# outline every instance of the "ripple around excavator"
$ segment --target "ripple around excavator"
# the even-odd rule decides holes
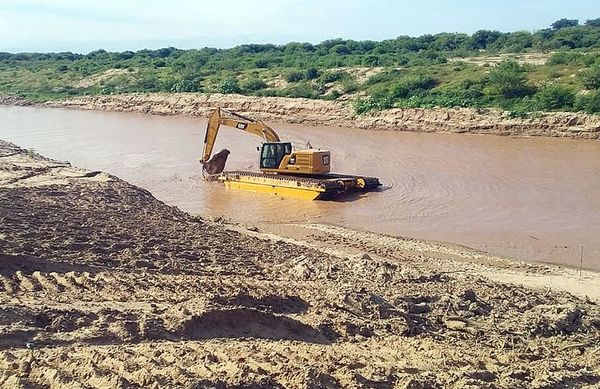
[[[200,155],[206,121],[201,119],[150,116],[134,114],[19,107],[0,107],[0,137],[61,160],[69,160],[76,166],[109,172],[150,190],[159,199],[193,213],[220,216],[247,223],[282,223],[318,221],[382,233],[458,243],[521,259],[544,261],[579,266],[581,245],[584,245],[584,267],[600,269],[600,225],[600,174],[600,142],[556,139],[518,139],[481,135],[434,134],[317,127],[268,123],[284,137],[303,147],[307,143],[333,151],[332,171],[378,177],[383,185],[382,189],[350,201],[332,201],[315,203],[260,194],[229,191],[218,185],[201,181]],[[216,150],[226,147],[231,151],[226,170],[248,170],[256,167],[258,139],[238,131],[223,129],[215,145]]]

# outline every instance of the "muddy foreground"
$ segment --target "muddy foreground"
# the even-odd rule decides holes
[[[249,228],[192,216],[158,201],[148,192],[104,173],[85,171],[33,154],[5,142],[0,147],[0,387],[69,387],[400,387],[592,387],[600,385],[600,313],[597,274],[522,263],[493,257],[463,248],[383,236],[318,225],[303,226],[293,240]]]

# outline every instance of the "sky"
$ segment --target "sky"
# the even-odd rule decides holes
[[[547,27],[554,21],[563,17],[583,21],[600,17],[600,0],[364,0],[163,0],[0,0],[0,51],[17,52],[52,52],[69,51],[83,53],[98,49],[113,51],[152,49],[171,46],[185,49],[207,47],[227,48],[246,43],[267,43],[282,44],[293,41],[317,43],[327,39],[339,38],[361,40],[376,40],[391,39],[401,35],[417,36],[428,33],[451,32],[472,33],[480,29],[494,29],[502,31],[528,30],[533,31]]]

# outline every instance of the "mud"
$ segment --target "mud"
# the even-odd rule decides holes
[[[530,287],[494,281],[481,273],[468,271],[470,266],[501,273],[507,271],[541,277],[559,270],[493,258],[467,250],[316,225],[305,229],[305,238],[287,239],[250,228],[201,219],[159,202],[148,192],[107,174],[82,171],[2,142],[0,151],[0,387],[16,387],[323,387],[578,387],[600,385],[600,308],[594,296],[578,297],[564,290]],[[583,272],[584,282],[597,282],[597,273]]]
[[[158,115],[175,115],[207,117],[214,108],[219,107],[225,108],[266,121],[292,123],[301,123],[306,125],[348,127],[367,129],[402,131],[489,134],[509,136],[534,136],[561,137],[585,139],[600,139],[600,117],[581,113],[540,113],[528,118],[512,118],[505,112],[496,109],[444,108],[428,109],[390,109],[370,114],[357,116],[354,112],[350,101],[328,101],[297,98],[261,97],[234,95],[181,93],[173,94],[147,93],[145,94],[126,94],[106,96],[87,96],[48,102],[44,106],[128,112],[140,112]]]

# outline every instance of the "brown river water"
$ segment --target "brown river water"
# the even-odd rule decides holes
[[[344,201],[308,201],[279,198],[269,195],[227,190],[218,184],[203,182],[199,163],[206,120],[196,118],[164,117],[135,114],[5,106],[0,108],[0,139],[8,140],[52,158],[71,161],[74,165],[93,170],[104,170],[151,191],[156,197],[191,213],[225,217],[244,223],[327,223],[382,233],[462,244],[496,254],[527,260],[579,266],[581,246],[584,246],[583,267],[600,270],[600,142],[557,139],[514,139],[500,136],[372,131],[356,129],[317,127],[271,123],[283,139],[302,147],[307,143],[332,151],[332,170],[336,172],[361,174],[379,177],[384,185],[383,190]],[[227,169],[257,169],[259,138],[223,126],[214,151],[227,147],[231,151]]]

